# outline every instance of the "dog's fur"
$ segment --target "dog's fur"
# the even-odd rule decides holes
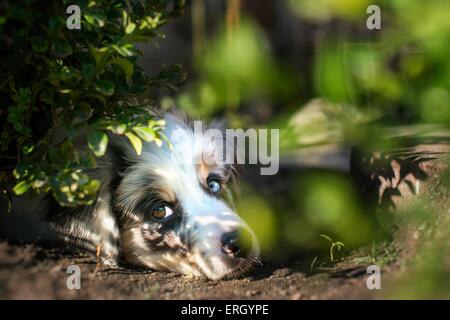
[[[195,133],[189,121],[178,115],[166,114],[165,136],[170,137],[177,133],[177,141],[158,147],[153,142],[144,143],[141,156],[137,156],[129,141],[124,136],[112,135],[106,154],[97,160],[97,167],[89,172],[91,176],[100,180],[101,184],[97,199],[92,205],[73,208],[61,208],[50,196],[39,202],[39,207],[25,218],[19,205],[6,219],[15,219],[21,223],[27,219],[32,219],[32,231],[16,227],[12,230],[11,221],[5,224],[5,215],[1,214],[0,232],[14,238],[29,239],[54,240],[61,236],[68,242],[98,255],[105,264],[115,266],[121,261],[158,270],[166,270],[213,279],[218,279],[237,274],[251,266],[259,253],[257,242],[249,228],[237,214],[233,208],[230,191],[227,187],[235,178],[235,168],[217,156],[215,150],[219,145],[206,133]],[[247,230],[252,236],[252,248],[244,257],[227,254],[223,249],[223,236],[237,230]],[[166,221],[154,220],[148,213],[160,204],[168,205],[174,212]],[[221,192],[213,195],[208,187],[208,181],[212,176],[223,185]]]

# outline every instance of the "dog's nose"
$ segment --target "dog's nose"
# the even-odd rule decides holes
[[[221,239],[222,247],[223,252],[229,256],[236,258],[239,257],[246,257],[249,253],[252,245],[251,240],[252,242],[251,234],[244,229],[240,229],[234,231],[223,234]]]

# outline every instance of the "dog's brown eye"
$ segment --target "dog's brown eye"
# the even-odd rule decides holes
[[[168,206],[166,205],[162,205],[153,209],[152,214],[153,217],[158,219],[162,219],[166,218],[170,216],[174,213],[172,209]]]

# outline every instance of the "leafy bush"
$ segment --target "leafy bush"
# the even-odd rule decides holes
[[[139,154],[142,140],[160,142],[164,137],[158,131],[164,123],[153,120],[147,109],[153,102],[142,98],[152,87],[173,88],[184,79],[179,66],[165,67],[157,76],[148,76],[137,64],[137,57],[142,54],[133,44],[161,36],[159,28],[171,19],[178,16],[183,10],[184,0],[114,1],[98,1],[92,0],[76,1],[81,10],[81,29],[68,30],[66,22],[70,15],[65,12],[72,1],[51,1],[25,0],[20,1],[9,1],[1,5],[0,24],[0,51],[2,58],[0,65],[0,115],[1,133],[0,174],[1,192],[8,194],[8,186],[15,185],[12,189],[17,196],[31,190],[33,195],[50,191],[60,204],[68,206],[92,202],[99,187],[99,181],[90,178],[84,170],[95,166],[95,157],[105,153],[108,142],[108,132],[126,135]],[[74,144],[82,132],[87,134],[83,142],[89,146],[88,152],[78,152]]]

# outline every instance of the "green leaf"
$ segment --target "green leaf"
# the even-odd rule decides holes
[[[100,92],[101,94],[106,96],[110,96],[114,94],[115,86],[111,81],[105,80],[96,80],[94,84],[96,90]]]
[[[96,27],[102,27],[105,25],[106,17],[105,15],[98,13],[93,13],[89,14],[85,14],[84,17],[87,22],[91,25],[95,26]]]
[[[92,25],[95,25],[95,20],[93,16],[86,14],[85,13],[84,17],[87,22]]]
[[[128,23],[128,24],[125,30],[126,35],[127,34],[129,34],[133,33],[133,32],[136,28],[136,24],[132,22]]]
[[[73,53],[72,48],[68,42],[64,40],[57,40],[52,44],[51,49],[54,55],[61,58],[66,57],[72,54]]]
[[[116,134],[120,135],[124,134],[127,128],[126,124],[120,123],[118,122],[114,122],[107,126],[107,129]]]
[[[106,151],[108,143],[108,135],[105,133],[101,131],[91,131],[93,132],[89,133],[87,138],[88,140],[88,144],[89,148],[93,151],[96,156],[99,157],[104,155]]]
[[[125,74],[127,78],[127,79],[131,79],[134,71],[134,67],[133,63],[126,59],[120,58],[116,58],[111,61],[111,64],[118,65],[116,66],[120,67]]]
[[[71,159],[69,158],[72,157],[74,153],[74,147],[71,141],[66,139],[61,145],[59,148],[60,153],[65,160]]]
[[[95,93],[95,92],[90,91],[84,95],[84,98],[91,98],[95,99],[99,102],[104,106],[106,106],[106,101],[105,97],[100,94]]]
[[[341,247],[345,247],[345,244],[342,242],[338,241],[334,243],[337,247],[338,245],[339,251]]]
[[[141,155],[142,149],[142,143],[141,139],[134,134],[130,132],[125,133],[126,137],[127,136],[136,152],[137,156]]]
[[[124,28],[127,26],[128,22],[128,14],[126,10],[122,10],[122,24]]]
[[[140,126],[136,126],[138,127],[134,127],[133,130],[142,140],[149,142],[154,141],[156,137],[156,133],[155,132],[152,128],[148,127]]]
[[[24,194],[26,192],[27,192],[31,185],[26,181],[22,181],[20,182],[14,186],[13,191],[17,196]]]
[[[82,102],[78,104],[78,105],[74,110],[72,124],[75,124],[80,123],[87,120],[92,116],[93,112],[93,111],[90,105],[86,102]]]
[[[84,78],[87,82],[90,82],[93,78],[95,74],[95,66],[91,64],[83,64],[82,67],[82,74]]]
[[[79,74],[78,70],[76,70],[67,66],[63,66],[60,71],[59,74],[60,79],[65,82],[70,82],[71,84],[79,78],[80,78],[80,74]]]
[[[35,37],[31,39],[31,44],[32,48],[35,52],[40,53],[45,52],[47,49],[49,44],[47,40],[45,38],[39,37]]]
[[[332,238],[326,235],[322,235],[324,234],[320,235],[320,237],[321,237],[332,243],[333,242]]]
[[[163,145],[163,141],[158,137],[155,137],[154,142],[158,147],[161,147]]]
[[[94,58],[96,62],[97,67],[102,65],[105,61],[107,56],[108,56],[109,49],[108,47],[104,47],[100,48],[90,47],[90,51]]]
[[[134,47],[132,44],[126,44],[120,47],[116,45],[112,45],[111,47],[124,57],[129,57],[134,56],[136,55]]]
[[[100,186],[100,184],[99,180],[95,179],[91,179],[83,188],[83,191],[85,194],[92,195],[96,194]]]

